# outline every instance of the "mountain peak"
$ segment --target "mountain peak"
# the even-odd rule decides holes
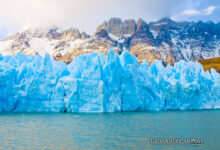
[[[162,18],[155,22],[150,22],[149,25],[152,26],[152,25],[157,26],[165,26],[170,25],[168,26],[173,26],[177,24],[175,21],[168,17],[163,17],[165,18]]]
[[[128,19],[123,21],[119,18],[113,17],[115,18],[111,18],[107,21],[106,21],[99,26],[98,27],[96,31],[96,33],[104,29],[105,30],[109,33],[117,37],[126,36],[131,36],[136,30],[136,24],[135,20],[131,19]]]
[[[139,20],[137,22],[137,30],[144,30],[148,29],[148,25],[147,24],[143,19],[139,18]]]
[[[173,20],[169,17],[165,17],[160,19],[156,22],[164,22],[169,23],[170,22],[174,22],[174,20]]]
[[[74,57],[79,56],[77,55],[93,52],[99,52],[106,53],[111,47],[120,54],[125,50],[128,50],[138,58],[140,62],[144,61],[146,58],[151,64],[156,59],[160,59],[165,63],[172,63],[179,60],[195,60],[207,58],[219,57],[220,53],[219,49],[220,45],[220,23],[216,24],[211,22],[176,22],[169,18],[165,17],[155,22],[146,23],[143,19],[139,19],[137,22],[132,19],[122,20],[119,18],[111,18],[100,25],[97,29],[95,34],[91,37],[84,32],[80,32],[79,30],[74,28],[62,29],[58,27],[42,28],[31,28],[21,31],[9,36],[0,42],[0,51],[3,55],[12,54],[19,52],[27,54],[37,54],[50,53],[55,59],[70,63]]]

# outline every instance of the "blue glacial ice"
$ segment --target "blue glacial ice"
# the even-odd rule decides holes
[[[107,55],[106,60],[104,54],[94,53],[79,56],[74,59],[71,64],[67,65],[65,63],[54,61],[47,53],[45,57],[25,55],[19,53],[15,55],[7,56],[0,55],[0,112],[112,112],[131,111],[160,110],[174,110],[197,109],[220,109],[220,75],[214,69],[204,72],[202,65],[197,62],[190,62],[182,61],[176,62],[174,66],[170,66],[164,67],[161,61],[157,60],[151,65],[146,61],[139,65],[137,58],[132,56],[127,50],[119,56],[111,49]]]

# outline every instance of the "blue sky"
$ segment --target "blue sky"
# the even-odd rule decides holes
[[[91,34],[95,31],[96,27],[104,21],[112,17],[119,17],[123,19],[136,19],[142,18],[148,22],[157,20],[163,17],[170,17],[177,21],[196,21],[201,20],[206,21],[211,20],[215,22],[220,21],[220,0],[18,0],[0,0],[0,37],[1,39],[11,32],[24,29],[24,28],[35,27],[60,26],[64,28],[74,27]]]

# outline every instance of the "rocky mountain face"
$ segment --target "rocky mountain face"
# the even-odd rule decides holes
[[[44,29],[30,29],[15,33],[8,36],[0,42],[0,53],[7,55],[15,54],[18,52],[35,55],[38,54],[43,55],[48,52],[55,60],[62,61],[69,63],[71,62],[73,58],[81,54],[84,54],[92,52],[106,53],[111,47],[120,54],[124,51],[127,50],[137,57],[140,63],[147,59],[150,63],[157,59],[162,60],[165,64],[169,63],[173,64],[175,61],[182,60],[195,60],[219,57],[220,55],[220,23],[206,22],[198,21],[200,22],[176,22],[168,18],[163,18],[156,22],[146,23],[144,20],[140,19],[136,22],[135,20],[127,20],[123,21],[118,18],[111,18],[110,20],[106,21],[97,27],[96,31],[93,35],[89,35],[76,29],[72,28],[65,30],[56,27]]]

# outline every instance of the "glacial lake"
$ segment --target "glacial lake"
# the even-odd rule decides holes
[[[202,110],[198,111],[179,111],[157,112],[135,112],[113,113],[88,114],[64,113],[0,113],[0,149],[4,150],[9,149],[13,150],[16,149],[31,149],[62,150],[72,149],[76,150],[81,149],[111,149],[109,150],[118,149],[127,150],[131,149],[140,150],[144,149],[151,150],[160,150],[167,149],[172,150],[183,149],[192,150],[196,149],[201,150],[205,149],[216,150],[220,149],[220,110]],[[203,144],[160,144],[150,143],[150,140],[158,138],[202,138],[204,142]]]

